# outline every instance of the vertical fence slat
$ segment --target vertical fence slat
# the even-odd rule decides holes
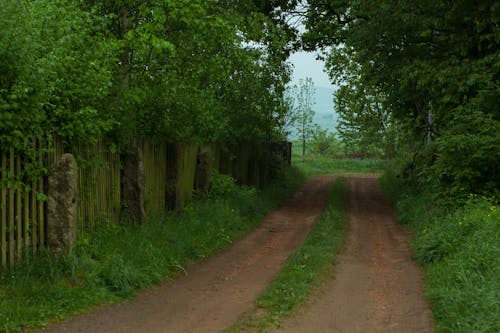
[[[30,190],[26,185],[23,194],[23,225],[24,223],[23,230],[23,237],[24,241],[25,253],[29,253],[30,243],[30,238],[29,234],[30,228]]]
[[[37,217],[38,225],[38,244],[39,248],[42,248],[45,244],[45,219],[44,212],[45,202],[40,200],[39,202],[37,199],[38,203],[38,219]],[[38,180],[38,191],[42,192],[43,194],[44,190],[43,179]],[[43,157],[41,153],[39,155],[39,161],[42,166],[43,161]]]
[[[94,216],[95,206],[95,195],[94,191],[95,181],[95,171],[93,168],[89,168],[89,179],[91,183],[89,187],[89,224],[92,229],[93,229],[94,225],[94,220],[95,220]]]
[[[114,171],[115,169],[114,178],[114,187],[113,185],[114,193],[114,199],[115,219],[115,223],[119,223],[119,220],[121,212],[121,181],[120,160],[119,155],[115,154],[114,157]]]
[[[16,186],[15,193],[16,200],[15,203],[15,214],[16,226],[16,256],[19,260],[22,256],[24,241],[23,243],[22,234],[22,191],[23,193],[21,186]],[[16,177],[20,177],[21,173],[21,159],[18,154],[15,158],[15,167]]]
[[[37,206],[37,195],[36,195],[38,190],[37,181],[33,181],[32,183],[31,200],[31,205],[30,209],[31,217],[31,222],[32,224],[30,229],[31,235],[32,253],[35,254],[37,250],[38,237],[37,233],[38,229],[37,227],[38,223]]]
[[[7,263],[7,193],[6,184],[2,181],[5,181],[6,177],[7,163],[7,155],[5,151],[1,151],[1,168],[0,173],[2,182],[0,183],[1,189],[1,197],[0,201],[1,215],[1,226],[0,231],[1,241],[1,259],[0,266],[5,267]]]
[[[102,173],[104,161],[103,162],[102,141],[99,141],[98,148],[98,165],[96,169],[97,170],[96,179],[97,199],[96,197],[97,203],[97,210],[96,212],[98,216],[98,219],[102,219],[104,200],[103,196],[102,195],[102,185],[103,187],[102,178]]]
[[[9,167],[10,183],[8,187],[8,222],[9,244],[9,264],[13,266],[15,258],[14,256],[15,252],[15,242],[14,235],[15,221],[14,216],[15,218],[14,205],[14,188],[12,183],[14,174],[14,150],[15,149],[11,148],[9,154]]]

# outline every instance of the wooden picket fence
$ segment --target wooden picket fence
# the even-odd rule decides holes
[[[78,165],[79,183],[78,209],[77,216],[79,228],[82,230],[88,230],[93,228],[102,223],[118,223],[120,217],[121,205],[121,164],[119,154],[115,153],[112,144],[107,140],[100,140],[95,144],[89,145],[83,144],[79,145],[72,153],[76,156]]]
[[[155,216],[164,212],[166,196],[165,189],[167,181],[167,146],[166,142],[156,143],[144,140],[140,143],[143,153],[143,157],[145,180],[145,209],[149,216]]]
[[[12,265],[21,258],[34,254],[44,247],[46,242],[47,182],[45,171],[65,153],[71,152],[77,159],[79,178],[79,187],[77,221],[79,231],[90,230],[104,223],[119,223],[122,211],[122,160],[120,154],[116,153],[113,144],[107,140],[101,140],[93,145],[83,144],[66,152],[59,140],[43,141],[34,139],[19,150],[0,148],[0,268]],[[154,142],[147,140],[138,140],[138,145],[142,151],[145,177],[144,200],[145,211],[148,216],[156,216],[163,213],[167,206],[172,208],[181,207],[191,197],[197,181],[202,183],[203,172],[197,173],[199,151],[206,151],[209,146],[212,154],[210,170],[216,170],[233,176],[239,183],[260,186],[267,182],[268,172],[263,164],[268,162],[268,151],[260,144],[233,146],[232,148],[225,145]],[[26,177],[37,173],[33,170],[41,170],[38,177]],[[173,194],[175,201],[168,197]]]
[[[26,171],[24,167],[28,159],[32,166],[36,164],[43,165],[51,164],[63,154],[61,144],[51,143],[51,149],[47,152],[30,155],[19,153],[12,148],[0,151],[0,261],[0,267],[11,265],[24,256],[35,253],[45,245],[45,214],[46,210],[45,187],[43,176],[33,180],[26,180]],[[26,143],[26,148],[37,151],[48,144],[34,139],[32,142]]]

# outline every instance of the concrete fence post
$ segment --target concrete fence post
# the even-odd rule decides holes
[[[49,199],[48,203],[47,220],[47,246],[56,253],[62,254],[71,252],[76,244],[76,232],[77,228],[76,223],[77,218],[78,196],[78,169],[76,161],[73,155],[69,154],[63,154],[60,159],[49,167],[48,184],[48,195]]]
[[[134,223],[141,224],[144,222],[146,213],[145,212],[145,180],[143,156],[142,150],[136,141],[134,141],[125,156],[123,177],[122,179],[123,189],[124,211],[126,216],[131,219]]]
[[[196,172],[195,187],[202,197],[207,197],[209,191],[212,175],[215,167],[215,160],[217,156],[218,158],[216,151],[218,147],[214,144],[205,144],[200,146],[198,154],[198,159],[197,163]]]

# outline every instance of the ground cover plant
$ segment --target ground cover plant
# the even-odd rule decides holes
[[[303,156],[301,152],[300,143],[293,142],[292,151],[292,162],[293,166],[300,170],[304,175],[309,176],[332,173],[381,173],[386,169],[387,161],[383,159],[372,158],[362,159],[342,157],[334,158],[329,155],[322,155],[313,153],[309,153]]]
[[[68,256],[55,257],[47,253],[25,260],[0,276],[0,331],[11,332],[27,327],[42,327],[51,321],[58,320],[83,311],[97,304],[113,303],[132,297],[138,289],[147,287],[182,273],[184,266],[190,262],[204,259],[225,247],[257,225],[265,214],[271,209],[293,188],[301,184],[304,178],[296,169],[290,169],[280,180],[262,191],[247,187],[238,187],[230,177],[218,175],[208,200],[194,202],[181,211],[168,213],[160,218],[151,219],[141,226],[107,224],[81,237],[75,251]]]
[[[293,165],[302,171],[305,175],[309,176],[332,173],[382,173],[386,165],[386,161],[378,159],[350,159],[346,158],[338,159],[334,159],[326,157],[316,156],[307,156],[303,158],[295,158],[293,161]]]
[[[409,225],[414,233],[412,244],[415,259],[422,265],[425,271],[425,291],[432,307],[436,332],[441,333],[500,332],[500,286],[498,278],[500,274],[500,209],[497,202],[490,197],[473,194],[459,200],[455,198],[451,200],[442,193],[435,193],[419,190],[414,187],[402,186],[402,180],[389,171],[382,180],[382,185],[395,201],[400,221]]]
[[[288,259],[284,267],[267,288],[258,298],[254,308],[240,319],[228,332],[241,332],[252,331],[264,332],[273,327],[277,327],[283,318],[291,314],[296,307],[305,302],[307,298],[324,280],[332,270],[336,260],[336,256],[342,242],[344,232],[344,218],[346,201],[345,190],[345,178],[339,178],[334,183],[330,192],[326,209],[317,220],[313,228],[302,246],[295,251]]]

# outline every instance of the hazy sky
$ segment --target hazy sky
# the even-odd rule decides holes
[[[333,88],[326,73],[323,72],[324,66],[323,62],[315,59],[316,57],[315,53],[305,52],[298,52],[291,55],[288,61],[293,65],[292,84],[298,84],[299,79],[309,77],[311,77],[315,85],[320,86]]]

